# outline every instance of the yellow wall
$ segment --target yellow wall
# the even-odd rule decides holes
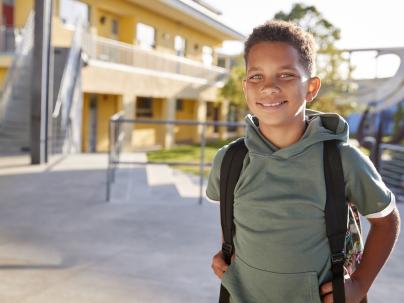
[[[34,4],[34,0],[15,0],[14,21],[16,27],[23,27],[25,24],[29,14],[32,9],[33,11]]]
[[[135,147],[143,147],[157,145],[163,145],[164,141],[164,137],[166,130],[164,125],[142,124],[135,124],[133,128],[132,141],[132,145]],[[161,98],[153,98],[152,103],[152,110],[153,114],[151,118],[142,117],[138,117],[141,119],[165,119],[164,114],[164,104],[165,100]]]
[[[110,117],[121,110],[122,110],[122,105],[118,101],[118,96],[114,95],[99,95],[97,107],[97,152],[103,152],[108,151],[109,143],[109,121]]]
[[[179,120],[194,120],[194,118],[196,110],[197,103],[195,100],[185,99],[183,101],[183,106],[182,110],[177,110],[176,113],[176,119]],[[196,128],[195,126],[177,125],[175,128],[175,138],[176,142],[187,141],[192,141],[194,138]]]
[[[119,31],[119,40],[126,43],[132,44],[136,43],[135,33],[136,29],[136,22],[135,17],[131,16],[123,16],[120,18]]]
[[[52,28],[52,35],[51,42],[53,46],[62,47],[67,47],[65,48],[71,47],[72,43],[73,35],[74,34],[73,30],[66,28],[59,18],[53,17]]]
[[[156,42],[158,51],[174,54],[174,39],[176,35],[180,35],[186,39],[186,57],[195,60],[202,61],[202,47],[206,45],[215,48],[220,46],[222,41],[194,29],[189,24],[181,24],[175,20],[171,20],[161,15],[156,11],[151,11],[124,0],[81,0],[81,2],[89,4],[91,13],[91,24],[93,31],[101,36],[119,40],[128,43],[136,43],[136,24],[140,22],[153,26],[156,30]],[[34,5],[34,0],[16,0],[15,9],[15,22],[17,27],[23,27],[28,16]],[[60,18],[58,22],[54,20],[53,25],[53,45],[66,47],[70,45],[71,37],[71,32],[61,28]],[[111,23],[113,18],[118,21],[119,33],[117,37],[111,34]],[[55,0],[53,6],[54,16],[59,19],[59,0]],[[105,18],[105,23],[101,24],[100,20],[103,15]],[[216,62],[215,54],[212,62]]]
[[[187,41],[186,57],[196,60],[202,60],[202,46],[206,45],[214,48],[220,46],[221,41],[193,29],[189,26],[184,24],[180,24],[174,20],[170,20],[165,17],[160,15],[155,11],[151,11],[123,0],[105,0],[101,1],[95,0],[84,0],[80,1],[91,6],[91,24],[93,31],[104,37],[113,38],[128,43],[136,43],[136,24],[140,22],[152,26],[156,29],[156,38],[157,50],[174,54],[174,39],[175,35],[182,35]],[[119,21],[119,33],[118,37],[111,36],[111,21],[113,17]],[[103,26],[100,21],[102,16],[105,16],[105,22]],[[195,44],[199,46],[195,50]]]
[[[118,95],[97,94],[97,99],[96,103],[97,109],[96,120],[97,118],[96,139],[96,152],[104,152],[108,151],[109,143],[109,120],[111,116],[118,112],[122,110],[122,100]],[[83,100],[83,108],[82,137],[82,148],[84,152],[89,150],[88,142],[89,138],[89,118],[90,98],[91,94],[85,94]]]
[[[122,23],[121,18],[119,14],[112,13],[108,11],[101,9],[99,9],[98,14],[99,14],[97,31],[98,31],[98,35],[107,38],[119,40],[119,36],[118,38],[119,32],[126,31],[124,30],[126,29],[122,28]],[[118,35],[112,33],[112,25],[114,19],[118,24]],[[102,22],[100,21],[103,20]]]
[[[3,68],[0,67],[0,92],[2,89],[2,87],[5,80],[5,78],[7,74],[7,69]]]
[[[7,74],[7,71],[12,62],[12,56],[5,55],[7,56],[0,56],[0,90],[1,90]]]

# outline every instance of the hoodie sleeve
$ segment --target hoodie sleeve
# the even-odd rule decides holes
[[[224,157],[224,155],[227,149],[226,146],[219,149],[214,158],[211,170],[209,174],[208,181],[208,183],[206,191],[207,198],[213,202],[217,202],[220,201],[220,169],[222,161]]]
[[[341,156],[345,180],[345,189],[347,200],[357,206],[360,213],[367,218],[377,218],[387,216],[395,207],[395,199],[394,195],[387,187],[384,183],[380,175],[368,157],[363,154],[360,150],[348,144],[341,145]]]

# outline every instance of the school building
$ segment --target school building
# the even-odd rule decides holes
[[[244,36],[221,21],[219,11],[201,0],[54,0],[52,4],[52,30],[51,41],[53,52],[51,119],[53,124],[69,125],[75,150],[85,152],[103,152],[108,150],[109,135],[108,130],[109,118],[118,112],[123,112],[126,118],[139,118],[169,120],[220,121],[238,120],[236,106],[227,100],[218,100],[218,91],[223,86],[228,75],[228,69],[221,67],[223,59],[219,60],[217,51],[225,40],[244,40]],[[29,147],[29,94],[32,63],[33,9],[35,0],[0,0],[0,82],[1,98],[0,121],[3,125],[3,134],[9,131],[21,148]],[[168,147],[176,143],[198,141],[201,128],[193,126],[137,125],[124,126],[126,147]],[[233,129],[222,127],[210,127],[207,132],[207,138],[226,138]]]

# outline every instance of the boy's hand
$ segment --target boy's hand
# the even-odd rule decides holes
[[[211,266],[214,272],[219,279],[222,279],[222,277],[225,271],[227,271],[228,267],[228,266],[225,261],[221,251],[220,251],[213,257],[212,261],[212,265]],[[232,260],[234,259],[234,255],[233,254]]]
[[[345,303],[360,303],[363,298],[366,294],[366,291],[364,291],[359,282],[351,277],[344,280],[345,296]],[[334,303],[333,298],[332,289],[333,291],[332,282],[327,282],[320,286],[320,293],[322,297],[322,303]]]

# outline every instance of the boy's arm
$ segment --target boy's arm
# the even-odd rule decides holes
[[[398,237],[400,229],[400,216],[396,207],[389,215],[379,218],[368,219],[371,225],[364,249],[363,256],[359,267],[351,276],[345,285],[346,297],[346,303],[358,303],[366,295],[377,275],[387,260]],[[321,293],[324,295],[323,302],[332,302],[332,282],[327,282],[321,286]]]
[[[367,293],[378,273],[387,260],[392,250],[400,232],[400,215],[396,207],[387,217],[368,219],[371,226],[365,245],[361,263],[357,270],[352,274],[351,279],[355,280],[360,284],[362,289]]]

